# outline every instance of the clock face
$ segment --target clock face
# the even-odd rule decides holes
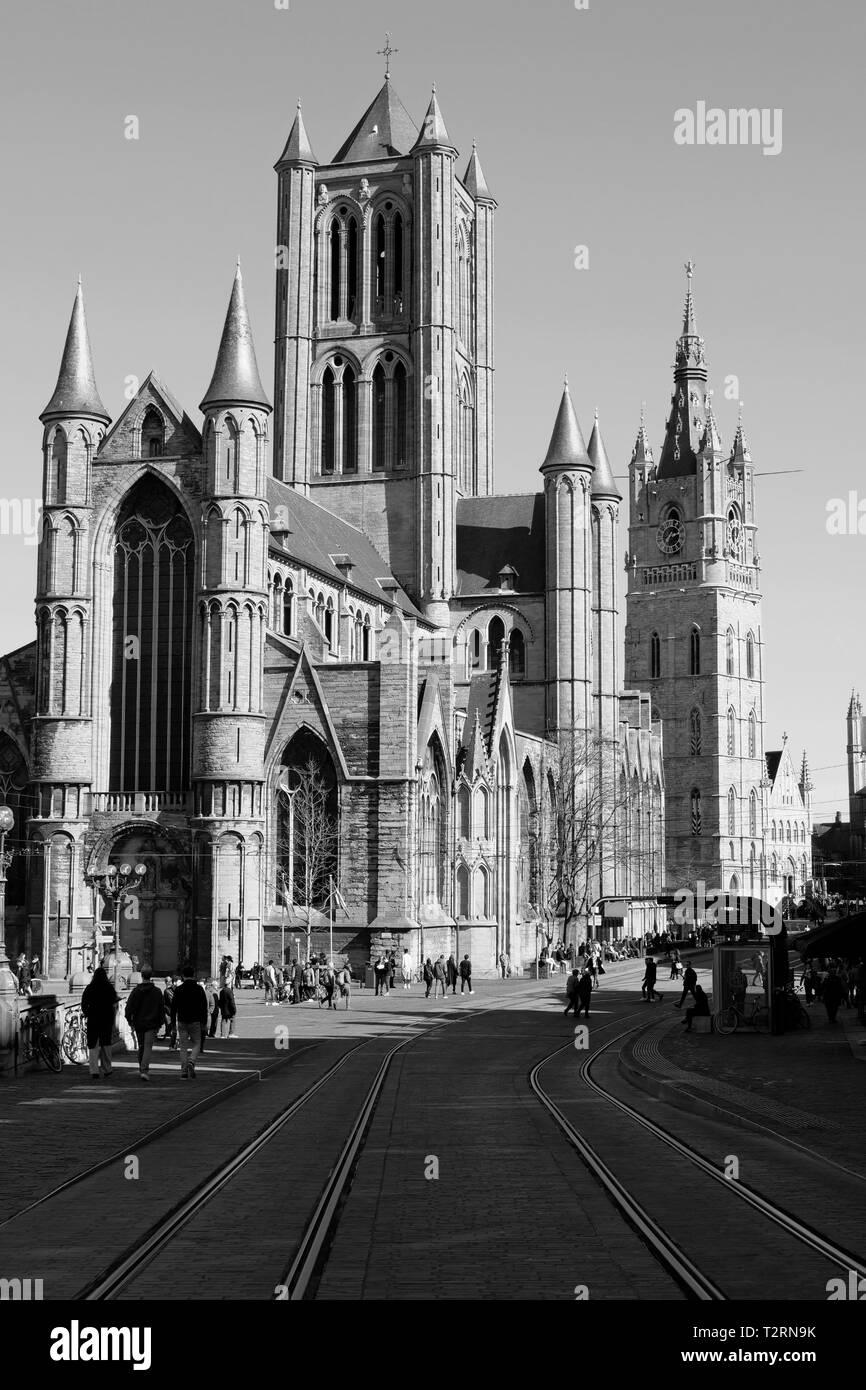
[[[740,555],[743,547],[743,533],[742,528],[738,520],[732,518],[728,523],[727,533],[729,549],[735,555]]]
[[[657,543],[660,550],[666,554],[673,554],[679,552],[683,546],[685,533],[683,523],[678,517],[674,516],[662,521],[658,528],[657,535]]]

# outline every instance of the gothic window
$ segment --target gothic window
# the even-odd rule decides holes
[[[118,516],[114,554],[114,597],[112,649],[110,789],[116,791],[186,790],[189,778],[189,730],[191,699],[192,606],[194,583],[194,547],[191,529],[179,502],[168,489],[151,477],[142,480],[130,493]]]
[[[749,712],[748,727],[748,754],[749,758],[756,758],[756,718],[753,710]]]
[[[62,430],[58,428],[55,433],[51,445],[49,464],[48,495],[47,500],[51,503],[62,503],[66,501],[67,473],[67,442],[66,437]]]
[[[346,286],[345,299],[342,306],[342,317],[352,320],[356,317],[357,305],[358,271],[358,226],[355,217],[349,217],[346,229]]]
[[[393,242],[393,277],[394,311],[397,315],[402,314],[404,301],[404,226],[401,214],[397,212],[394,217],[392,234]]]
[[[407,449],[407,374],[404,364],[398,361],[393,373],[393,465],[397,470],[406,467],[408,462]]]
[[[464,345],[471,350],[472,346],[471,327],[472,322],[471,303],[471,254],[465,230],[462,226],[458,234],[457,249],[457,262],[458,328],[459,336]]]
[[[691,806],[691,832],[694,837],[700,837],[702,832],[701,795],[699,789],[693,789],[690,796]]]
[[[658,632],[653,632],[650,639],[650,678],[655,679],[659,678],[661,673],[660,640]]]
[[[484,920],[489,920],[492,914],[491,899],[491,882],[490,873],[486,865],[480,865],[476,871],[475,878],[475,917]]]
[[[334,473],[336,421],[336,379],[333,371],[329,366],[325,371],[322,379],[321,396],[321,449],[320,470],[323,475]]]
[[[774,819],[771,823],[770,832],[770,838],[771,842],[775,842],[776,838],[776,823]]]
[[[728,795],[728,833],[732,836],[736,836],[736,794],[734,788],[730,788]]]
[[[342,385],[342,468],[344,473],[357,472],[356,382],[354,373],[350,367],[346,366],[343,373]]]
[[[736,717],[734,709],[730,707],[727,713],[727,756],[734,757],[736,753]]]
[[[701,647],[700,632],[697,627],[692,627],[689,639],[689,666],[690,674],[694,676],[700,674],[701,666]]]
[[[291,636],[293,631],[293,606],[294,600],[293,587],[291,578],[286,576],[282,599],[282,630],[285,636]]]
[[[515,628],[510,635],[509,652],[510,674],[513,679],[522,679],[525,675],[525,642],[522,632]]]
[[[320,591],[314,602],[314,616],[317,623],[321,629],[324,629],[325,601],[324,596]]]
[[[753,634],[749,632],[746,639],[746,675],[748,679],[753,679],[755,674],[755,647]]]
[[[339,812],[339,796],[335,766],[324,743],[306,728],[294,735],[284,751],[279,772],[276,806],[276,835],[277,883],[284,883],[292,902],[301,906],[323,909],[327,906],[331,877],[338,874]]]
[[[488,628],[488,638],[489,666],[493,671],[498,668],[501,645],[505,638],[505,627],[501,618],[495,616],[491,621]]]
[[[282,584],[282,578],[278,573],[272,580],[270,587],[271,589],[271,626],[274,631],[279,631],[281,622]]]
[[[367,614],[364,619],[362,634],[362,660],[366,662],[372,660],[372,631],[370,618]]]
[[[141,428],[141,457],[146,458],[160,457],[164,455],[165,435],[164,422],[158,411],[152,407],[147,410]]]
[[[462,783],[458,793],[458,835],[466,840],[471,837],[471,793],[469,787]]]
[[[792,839],[791,828],[791,824],[789,820],[786,824],[786,841],[790,844]]]
[[[457,875],[457,896],[458,900],[457,913],[458,917],[465,920],[470,917],[470,887],[469,870],[465,864],[461,863],[458,868]]]
[[[330,315],[331,320],[338,320],[341,316],[341,230],[339,221],[335,218],[331,223],[330,234],[330,260],[331,292]]]
[[[770,861],[770,877],[771,881],[775,882],[778,874],[778,863],[776,854],[772,854]]]
[[[474,629],[468,635],[466,648],[467,658],[467,680],[473,672],[479,670],[481,666],[481,634],[478,629]]]
[[[691,756],[696,757],[700,756],[702,752],[702,723],[700,711],[696,709],[692,709],[689,716],[690,750]]]
[[[380,361],[373,373],[373,412],[372,429],[373,435],[372,468],[377,471],[384,471],[387,465],[387,385],[385,371]]]
[[[226,490],[235,493],[239,492],[239,434],[236,424],[231,418],[226,418],[223,435],[225,460],[224,478]]]
[[[445,765],[438,739],[434,738],[427,746],[422,770],[419,804],[419,851],[420,899],[422,903],[442,903],[443,870],[446,860],[445,841]]]
[[[355,615],[353,625],[353,659],[359,662],[362,658],[363,630],[362,620],[360,610]]]
[[[333,599],[329,597],[324,611],[323,620],[323,626],[326,639],[330,645],[333,641],[334,619],[334,608]]]
[[[458,449],[458,486],[465,495],[473,495],[475,491],[475,432],[474,409],[471,392],[468,380],[464,377],[458,388],[458,419],[457,423],[458,435],[457,443]]]
[[[330,321],[353,320],[357,317],[358,306],[359,248],[359,233],[357,220],[345,205],[332,218],[328,235],[328,250],[330,281]]]
[[[749,833],[752,837],[757,835],[757,797],[754,789],[750,791],[749,804]]]
[[[491,798],[487,787],[480,786],[477,793],[478,813],[477,823],[480,835],[488,841],[491,837]]]
[[[726,634],[726,642],[725,646],[726,654],[726,672],[729,677],[735,675],[735,668],[734,647],[735,641],[733,629],[729,628]]]
[[[384,312],[385,296],[386,260],[386,227],[384,215],[380,214],[376,219],[375,230],[375,282],[376,308],[378,313]]]

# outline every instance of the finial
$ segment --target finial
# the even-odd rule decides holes
[[[599,414],[598,408],[596,405],[594,413],[594,419],[596,424],[598,424]]]
[[[738,405],[738,421],[740,425],[742,425],[743,417],[743,412],[744,402],[741,400],[739,400]]]
[[[78,278],[78,287],[80,288],[82,284],[82,277],[80,272],[79,271]]]
[[[300,97],[299,97],[297,101],[297,110],[300,114],[302,107],[302,105]]]
[[[241,271],[241,262],[239,252],[236,259],[236,270],[239,275]]]
[[[432,84],[432,95],[435,96],[436,94],[436,85],[435,80]]]
[[[569,389],[568,388],[568,375],[566,370],[564,375],[563,384],[565,390]]]
[[[385,43],[385,47],[381,50],[377,51],[380,56],[384,56],[386,60],[385,82],[390,80],[390,60],[394,53],[400,52],[391,47],[390,41],[391,35],[386,30]]]
[[[473,136],[472,144],[472,148],[473,152],[476,152],[477,148],[477,142],[475,138]]]
[[[642,401],[641,405],[641,409],[640,418],[642,429],[645,425],[646,401]]]
[[[684,267],[689,281],[693,276],[695,264],[691,259],[686,262]]]

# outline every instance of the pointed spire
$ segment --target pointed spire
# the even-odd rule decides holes
[[[245,301],[240,266],[237,266],[232,291],[212,380],[200,407],[202,411],[222,405],[250,405],[270,410],[270,404],[264,392],[260,379]]]
[[[813,787],[807,754],[804,749],[802,757],[800,776],[800,787],[805,792],[812,790]]]
[[[687,278],[687,290],[684,311],[682,337],[697,336],[695,313],[692,292],[692,279],[694,271],[694,263],[690,260],[685,263]]]
[[[102,402],[96,384],[85,314],[82,284],[80,274],[56,385],[52,397],[40,416],[43,422],[58,416],[71,417],[75,416],[101,420],[108,425],[111,419]]]
[[[462,182],[467,190],[476,201],[484,201],[495,202],[487,184],[478,156],[476,143],[473,139],[472,152]]]
[[[557,469],[584,469],[592,471],[593,467],[573,406],[566,377],[559,409],[547,453],[544,461],[541,466],[541,471]]]
[[[731,462],[738,463],[746,463],[751,462],[751,456],[743,425],[743,402],[739,401],[738,422],[731,453]]]
[[[645,403],[642,403],[640,424],[630,462],[648,465],[654,463],[651,445],[647,434],[645,422]]]
[[[443,148],[456,151],[456,147],[452,143],[448,134],[437,99],[435,82],[432,89],[431,99],[423,122],[421,132],[413,148],[413,152],[423,149],[436,148]]]
[[[697,456],[704,446],[704,438],[707,430],[706,421],[701,412],[701,400],[706,389],[707,371],[704,353],[704,341],[697,332],[691,281],[695,264],[690,260],[685,264],[687,287],[682,332],[676,343],[673,396],[658,468],[658,478],[692,476],[697,473]]]
[[[367,162],[410,153],[418,137],[417,129],[390,82],[386,80],[372,102],[335,156],[332,163],[348,163]]]
[[[622,495],[618,490],[600,432],[597,408],[596,410],[593,427],[587,449],[588,455],[594,466],[591,491],[593,497],[621,500]]]
[[[285,147],[275,168],[288,164],[317,166],[318,162],[312,149],[303,120],[300,98],[297,103],[297,112]]]
[[[852,690],[847,717],[851,718],[859,716],[860,712],[860,696],[852,686]]]
[[[710,452],[714,454],[718,453],[722,447],[720,434],[713,410],[712,400],[713,394],[712,389],[708,389],[704,395],[705,423],[704,430],[701,441],[701,452]]]

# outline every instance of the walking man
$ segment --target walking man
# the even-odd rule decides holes
[[[438,998],[438,994],[440,985],[442,990],[442,997],[444,998],[446,994],[446,969],[444,955],[440,955],[433,968],[434,982],[434,998]]]
[[[408,948],[404,946],[401,963],[401,976],[404,989],[411,989],[412,977],[413,971],[411,954]]]
[[[682,982],[683,986],[680,1000],[674,1006],[680,1008],[685,1000],[687,994],[691,994],[694,1000],[695,996],[694,991],[697,984],[697,975],[691,964],[688,964],[684,970]]]
[[[434,979],[434,973],[430,958],[427,958],[424,964],[423,971],[423,978],[426,988],[425,998],[429,998]]]
[[[264,975],[265,1006],[271,1004],[276,1007],[277,1005],[276,992],[277,983],[276,976],[276,971],[273,960],[269,959]]]
[[[207,997],[203,988],[195,980],[192,966],[186,965],[183,971],[183,981],[175,990],[172,1002],[172,1031],[177,1033],[179,1047],[182,1079],[195,1079],[195,1063],[201,1051],[204,1034],[207,1028],[208,1010]]]
[[[163,993],[152,982],[152,969],[148,964],[141,968],[142,982],[133,989],[126,1003],[125,1017],[137,1036],[139,1071],[141,1079],[149,1081],[149,1066],[154,1043],[164,1017]]]
[[[465,954],[459,966],[459,970],[461,983],[461,996],[467,986],[470,996],[473,993],[471,979],[471,961],[469,955]]]
[[[578,1003],[577,987],[580,979],[580,974],[579,970],[576,966],[567,980],[566,985],[567,1002],[564,1012],[566,1016],[573,1008],[577,1009]]]
[[[662,998],[655,989],[655,985],[657,976],[657,967],[653,957],[648,955],[645,962],[645,975],[642,984],[642,993],[647,1002],[652,1002],[653,998]]]
[[[575,994],[576,1007],[574,1016],[579,1019],[582,1008],[587,1019],[589,1018],[590,1005],[592,993],[592,977],[586,968],[577,983]]]
[[[499,956],[499,963],[502,980],[506,979],[506,956],[503,951]]]

